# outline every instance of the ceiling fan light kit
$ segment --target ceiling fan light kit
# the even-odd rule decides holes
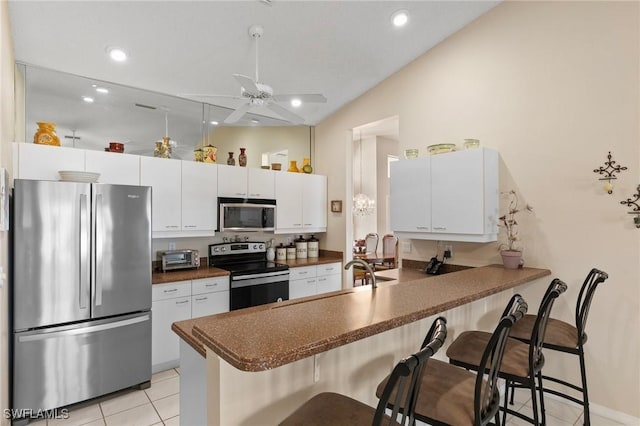
[[[229,124],[239,121],[246,113],[255,108],[265,107],[286,120],[295,124],[303,124],[305,119],[277,103],[282,102],[288,102],[293,107],[297,108],[301,106],[303,102],[320,103],[324,103],[328,100],[323,94],[293,94],[275,95],[272,87],[266,84],[259,82],[258,41],[264,33],[264,28],[260,25],[254,24],[249,27],[249,34],[255,42],[256,64],[255,75],[255,79],[241,74],[233,74],[234,79],[238,82],[241,88],[240,96],[235,98],[244,102],[224,119],[224,123]],[[222,97],[229,98],[229,96],[223,95],[191,94],[183,94],[183,96],[214,97]]]

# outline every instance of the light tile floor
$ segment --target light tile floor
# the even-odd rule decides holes
[[[179,416],[179,368],[156,373],[152,377],[150,389],[124,391],[77,406],[69,410],[69,419],[44,420],[29,424],[35,426],[175,426],[180,425]],[[582,409],[574,404],[565,402],[555,398],[545,398],[547,426],[579,426],[583,424]],[[530,395],[527,390],[517,390],[514,402],[515,409],[530,417],[532,412]],[[610,419],[591,414],[591,426],[612,426],[620,424]],[[514,416],[507,416],[507,426],[519,426],[530,424]]]

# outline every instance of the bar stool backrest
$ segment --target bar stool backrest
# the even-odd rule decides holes
[[[499,408],[500,400],[500,396],[498,388],[498,377],[509,332],[511,327],[526,314],[528,305],[520,295],[516,294],[511,299],[503,315],[486,346],[479,365],[475,386],[474,405],[475,418],[474,424],[478,426],[487,424],[494,418]],[[482,373],[486,372],[486,382]]]
[[[587,319],[591,302],[592,302],[593,296],[598,285],[608,279],[608,274],[605,272],[595,268],[593,268],[587,276],[581,288],[578,298],[576,308],[576,327],[578,331],[578,343],[581,347],[584,341],[584,336]]]
[[[402,411],[401,425],[413,426],[415,422],[415,407],[423,370],[429,358],[441,348],[446,338],[447,331],[445,318],[439,317],[433,323],[425,339],[425,344],[420,351],[400,361],[394,368],[382,392],[373,421],[373,426],[381,426],[385,418],[385,410],[391,402],[393,407],[389,425],[396,425],[397,417],[401,407],[410,407]]]
[[[546,331],[547,325],[552,307],[555,301],[560,295],[566,291],[567,285],[556,277],[551,283],[547,289],[540,305],[532,331],[532,335],[530,339],[529,356],[529,363],[530,371],[539,371],[542,367],[544,363],[544,359],[542,355],[542,348]]]

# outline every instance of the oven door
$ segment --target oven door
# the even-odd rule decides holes
[[[270,272],[237,276],[231,275],[231,279],[230,304],[231,310],[235,310],[275,302],[283,301],[289,299],[289,270],[284,271]]]
[[[264,203],[239,202],[220,201],[220,210],[219,214],[220,220],[220,227],[219,231],[223,232],[228,231],[236,232],[241,231],[273,231],[275,228],[275,204]]]

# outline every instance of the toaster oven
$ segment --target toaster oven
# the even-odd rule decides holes
[[[164,272],[170,270],[182,269],[197,268],[200,266],[200,260],[197,250],[187,249],[181,250],[173,250],[156,252],[160,270]]]

